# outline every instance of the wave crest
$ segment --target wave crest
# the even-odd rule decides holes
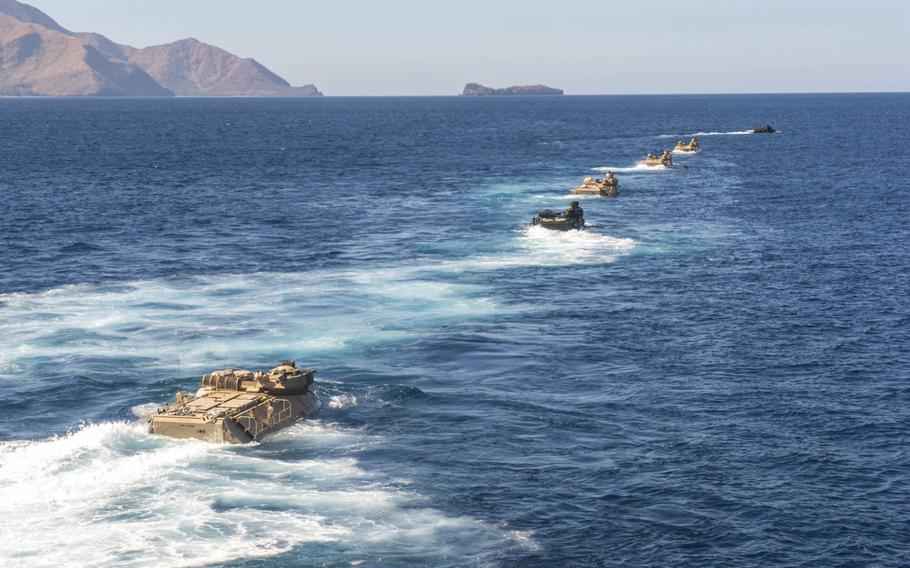
[[[421,496],[373,478],[351,457],[294,459],[262,458],[256,445],[239,447],[153,437],[139,423],[109,422],[87,425],[68,435],[36,442],[0,442],[0,515],[9,522],[0,523],[1,563],[64,567],[77,559],[84,565],[151,566],[201,566],[252,558],[277,556],[313,542],[325,545],[343,541],[342,554],[350,546],[365,548],[378,542],[392,542],[398,551],[429,559],[449,542],[474,542],[476,549],[464,551],[468,557],[511,543],[525,547],[522,538],[468,517],[449,517],[435,509],[423,507]],[[310,422],[284,431],[273,444],[280,448],[316,438],[318,444],[330,438],[348,444],[367,441],[361,432]]]
[[[752,130],[744,130],[742,131],[708,131],[683,134],[662,134],[657,136],[657,138],[680,138],[698,136],[715,136],[738,135],[744,135],[753,134]]]
[[[611,166],[602,166],[591,168],[594,171],[605,172],[609,170],[615,173],[650,172],[656,172],[667,171],[671,169],[666,166],[662,165],[649,166],[641,163],[637,163],[632,166],[621,166],[617,167]]]

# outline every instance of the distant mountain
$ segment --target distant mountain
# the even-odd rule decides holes
[[[293,88],[288,82],[253,59],[240,58],[220,48],[190,38],[167,44],[139,49],[130,48],[127,54],[130,62],[140,66],[159,83],[179,95],[258,96],[306,96],[321,95],[314,85]]]
[[[69,32],[38,10],[11,0],[0,0],[0,95],[91,96],[95,95],[150,96],[172,96],[172,92],[159,84],[140,67],[121,59],[110,57],[95,45],[103,43],[92,37],[85,37]]]
[[[506,95],[564,95],[563,90],[553,88],[543,85],[520,85],[496,89],[484,86],[477,83],[467,83],[464,88],[461,96],[483,96]]]
[[[48,29],[68,33],[70,33],[63,28],[54,20],[39,10],[29,5],[18,2],[14,0],[0,0],[0,13],[8,15],[21,22],[28,23],[33,23]]]
[[[254,60],[241,58],[219,48],[191,39],[141,49],[118,44],[99,34],[71,32],[37,9],[14,0],[0,0],[0,95],[39,96],[212,96],[320,96],[318,89],[312,85],[293,87],[285,80]]]

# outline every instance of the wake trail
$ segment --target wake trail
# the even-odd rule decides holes
[[[754,134],[751,130],[745,130],[743,131],[715,131],[699,132],[684,134],[663,134],[655,136],[658,138],[674,138],[706,136],[717,136],[740,135]]]
[[[141,423],[107,422],[87,425],[70,434],[41,441],[0,442],[0,515],[9,522],[0,524],[0,562],[52,567],[72,565],[73,558],[92,566],[201,566],[227,563],[241,559],[275,557],[310,543],[327,546],[337,543],[366,549],[380,541],[418,557],[432,556],[449,541],[474,543],[463,552],[469,556],[511,545],[523,547],[528,535],[509,532],[468,517],[453,517],[423,505],[424,498],[396,484],[390,485],[361,468],[358,460],[344,453],[382,439],[334,424],[306,420],[272,437],[270,443],[302,445],[333,449],[329,458],[279,459],[258,457],[255,445],[240,447],[151,436]]]
[[[597,171],[601,172],[612,171],[615,173],[651,173],[667,171],[671,168],[663,165],[650,166],[639,163],[637,163],[632,166],[620,166],[616,167],[612,166],[600,166],[591,168],[592,171]]]
[[[464,283],[453,276],[464,273],[544,266],[561,266],[612,262],[633,249],[636,241],[587,231],[554,232],[538,227],[524,227],[497,253],[475,255],[457,259],[364,268],[331,269],[297,273],[259,273],[144,280],[122,283],[115,288],[102,285],[73,285],[36,293],[0,294],[0,380],[24,374],[33,361],[65,361],[73,373],[91,372],[94,360],[143,359],[143,366],[171,371],[179,360],[182,369],[197,373],[230,361],[263,362],[296,354],[302,357],[326,357],[381,344],[416,338],[446,322],[485,317],[520,308],[501,306],[486,287]]]

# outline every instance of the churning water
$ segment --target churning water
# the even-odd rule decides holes
[[[0,100],[0,563],[27,566],[591,566],[900,565],[907,557],[910,307],[910,194],[906,178],[910,95],[806,95],[798,96],[423,98],[288,100]],[[251,446],[222,446],[148,436],[140,417],[213,368],[267,368],[287,357],[320,369],[321,414]],[[609,168],[621,178],[622,194],[614,199],[584,199],[588,230],[560,234],[526,226],[536,209],[565,207],[570,188],[594,170]],[[703,153],[676,157],[673,169],[635,166],[644,155],[676,142],[700,135]],[[767,121],[782,131],[772,135],[744,135]]]

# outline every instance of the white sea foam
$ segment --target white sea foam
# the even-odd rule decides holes
[[[486,315],[496,307],[474,287],[414,279],[411,267],[373,272],[341,272],[229,275],[179,280],[136,281],[112,291],[102,286],[67,287],[34,294],[7,294],[0,297],[0,376],[12,376],[20,370],[22,360],[38,357],[60,360],[79,357],[104,358],[140,357],[193,372],[270,353],[309,356],[330,353],[361,345],[399,340],[440,319]]]
[[[657,138],[683,138],[696,136],[714,136],[737,135],[742,135],[753,134],[752,130],[746,130],[742,131],[716,131],[698,132],[687,134],[666,134],[658,135]]]
[[[131,413],[138,418],[142,419],[148,417],[157,412],[160,407],[160,405],[153,403],[146,403],[138,405],[131,407]]]
[[[603,199],[603,196],[586,194],[578,195],[570,194],[558,195],[536,194],[532,198],[539,201],[551,201],[554,199],[561,199],[569,201],[578,200],[576,201],[594,200]]]
[[[461,271],[499,269],[519,267],[548,266],[556,267],[577,264],[594,264],[614,262],[619,256],[630,253],[636,244],[636,240],[629,238],[618,238],[591,231],[554,231],[538,226],[530,226],[521,229],[521,235],[516,241],[512,252],[505,252],[487,256],[479,256],[468,259],[443,263],[447,269]]]
[[[70,435],[46,440],[0,443],[0,519],[0,565],[65,566],[77,562],[94,566],[196,566],[278,555],[312,541],[362,549],[375,542],[392,542],[396,550],[465,556],[464,542],[485,550],[500,549],[505,541],[532,548],[530,536],[494,528],[471,518],[448,516],[427,506],[422,497],[367,473],[351,454],[380,441],[358,430],[306,420],[270,437],[270,443],[334,456],[330,459],[287,460],[258,457],[256,446],[239,448],[150,437],[139,423],[110,422],[88,425]],[[14,377],[35,358],[67,363],[67,369],[89,368],[97,359],[141,359],[151,366],[191,373],[266,357],[316,357],[366,345],[398,340],[431,331],[446,320],[486,316],[503,310],[484,288],[437,278],[472,271],[611,262],[636,247],[635,241],[590,231],[555,232],[532,226],[519,231],[499,252],[428,264],[299,273],[263,273],[127,282],[117,286],[93,285],[66,286],[44,292],[0,294],[0,377]],[[328,408],[351,408],[359,404],[355,396],[337,395],[329,399]],[[130,409],[138,418],[147,415],[157,405],[143,404]]]
[[[338,409],[343,408],[348,408],[357,406],[357,397],[352,395],[334,395],[329,399],[328,406],[330,408]]]
[[[634,242],[588,231],[561,233],[535,228],[523,230],[499,252],[456,260],[355,270],[328,270],[303,273],[261,273],[128,282],[116,287],[87,285],[67,286],[38,293],[15,293],[0,295],[0,378],[17,376],[31,359],[67,361],[74,370],[82,360],[141,358],[144,365],[193,373],[268,356],[316,358],[362,346],[397,341],[420,334],[446,320],[484,317],[504,310],[483,288],[438,278],[446,273],[538,266],[609,262],[633,248]]]
[[[636,163],[635,165],[626,167],[620,166],[602,166],[591,168],[594,171],[602,171],[600,172],[612,171],[615,173],[626,173],[657,172],[667,171],[670,169],[663,165],[650,166],[640,163]]]
[[[525,234],[519,241],[529,252],[531,257],[538,261],[536,264],[554,265],[577,264],[588,264],[613,261],[619,256],[630,253],[637,243],[633,238],[620,238],[589,230],[583,231],[553,231],[537,226],[527,227]],[[595,227],[594,223],[589,223],[589,227]]]
[[[0,564],[38,566],[147,566],[200,566],[281,554],[306,543],[343,543],[344,550],[381,542],[394,543],[396,550],[431,555],[453,542],[477,542],[478,550],[500,547],[505,543],[531,547],[522,533],[514,535],[470,518],[448,516],[425,505],[420,495],[385,484],[366,473],[353,458],[283,460],[256,456],[256,446],[235,447],[151,437],[139,423],[105,423],[89,425],[67,436],[40,441],[0,443],[0,516],[7,521],[0,524]],[[343,444],[364,443],[367,437],[361,433],[309,422],[306,427],[289,429],[275,443],[301,442],[324,443],[327,437]]]

